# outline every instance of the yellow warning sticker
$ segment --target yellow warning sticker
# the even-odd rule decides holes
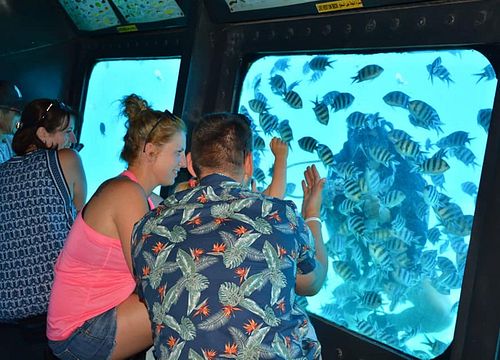
[[[116,27],[116,29],[119,33],[134,32],[139,30],[135,24],[130,24],[132,25],[128,25],[120,26]]]
[[[317,4],[316,5],[316,6],[318,13],[330,12],[357,8],[362,8],[363,4],[361,0],[337,0],[339,1],[334,1]]]

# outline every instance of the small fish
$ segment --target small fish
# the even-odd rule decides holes
[[[99,126],[99,130],[102,136],[105,136],[106,134],[106,128],[105,123],[101,122],[100,122]]]
[[[255,168],[253,174],[253,178],[259,183],[265,183],[266,176],[264,172],[264,171],[259,168]]]
[[[287,89],[286,82],[284,78],[280,75],[275,75],[270,78],[269,82],[271,89],[272,92],[277,95],[283,96],[285,93]]]
[[[329,92],[323,96],[322,101],[325,105],[329,106],[333,106],[332,105],[337,97],[340,93],[341,92],[335,91],[331,91]]]
[[[388,139],[393,143],[395,143],[401,140],[411,140],[411,136],[409,134],[402,130],[398,129],[395,129],[387,133],[387,135]]]
[[[348,93],[340,93],[335,99],[332,105],[331,105],[335,112],[336,112],[343,109],[347,109],[353,102],[355,98],[352,94]]]
[[[333,267],[334,272],[339,276],[345,281],[348,281],[356,278],[357,277],[355,272],[352,268],[347,262],[343,261],[333,261],[332,265]]]
[[[283,72],[289,69],[290,65],[289,66],[290,59],[288,58],[279,58],[274,64],[272,69],[271,70],[271,75],[273,75],[277,72],[279,71]]]
[[[477,119],[477,123],[484,129],[486,133],[488,133],[491,117],[492,109],[482,109],[478,111]]]
[[[314,111],[316,118],[318,122],[324,125],[328,125],[329,119],[329,111],[327,106],[323,102],[319,102],[317,98],[316,97],[316,101],[313,101],[314,105],[313,111]]]
[[[406,94],[400,91],[393,91],[386,94],[383,98],[384,102],[389,105],[391,106],[400,107],[406,109],[408,108],[408,105],[410,97]]]
[[[285,93],[283,100],[286,103],[292,108],[295,109],[301,109],[303,105],[302,100],[299,94],[292,90],[290,90]]]
[[[461,146],[465,146],[468,142],[470,145],[470,140],[474,139],[469,137],[469,133],[464,131],[456,131],[438,140],[435,145],[436,145],[440,148],[454,147]]]
[[[402,191],[398,190],[391,190],[386,194],[382,197],[381,202],[385,207],[389,208],[393,208],[400,205],[406,198],[406,196]]]
[[[321,71],[321,72],[325,71],[327,67],[328,67],[332,68],[331,63],[335,62],[335,60],[329,60],[329,56],[323,56],[319,55],[321,56],[316,56],[311,59],[310,61],[305,63],[303,67],[303,73],[306,74],[310,71]]]
[[[484,67],[482,72],[474,74],[472,75],[479,76],[479,78],[476,83],[476,84],[480,82],[484,77],[486,82],[487,81],[492,80],[496,78],[496,75],[492,65],[490,64],[485,67]]]
[[[463,192],[473,197],[477,195],[478,189],[477,185],[472,182],[468,181],[461,184],[461,188]]]
[[[279,121],[276,115],[272,115],[268,112],[264,112],[259,114],[259,121],[260,125],[264,131],[265,134],[270,134],[278,128]]]
[[[421,164],[417,165],[418,170],[423,173],[433,175],[437,174],[441,174],[448,170],[450,167],[446,161],[442,159],[438,158],[431,158],[423,161]]]
[[[333,153],[328,146],[322,144],[318,144],[316,148],[319,157],[325,166],[333,166],[335,162]]]
[[[449,72],[441,63],[441,57],[437,57],[432,63],[432,64],[427,65],[427,70],[432,84],[434,76],[438,78],[443,81],[445,81],[449,84],[451,82],[455,82],[451,79],[451,75]]]
[[[291,141],[293,140],[293,136],[292,129],[289,124],[289,120],[284,120],[279,123],[278,130],[279,133],[282,141],[286,143],[291,147]]]
[[[263,138],[258,135],[254,135],[254,140],[253,142],[254,150],[261,151],[263,151],[265,148],[265,142]]]
[[[438,134],[443,132],[440,126],[444,124],[440,120],[439,116],[434,108],[428,104],[423,101],[417,100],[409,101],[408,108],[410,112],[409,118],[411,123],[415,126],[424,128],[425,129],[435,129]]]
[[[415,160],[418,160],[422,158],[423,154],[418,143],[412,140],[405,139],[397,141],[394,145],[394,146],[396,150],[401,156]]]
[[[262,95],[261,97],[255,98],[249,101],[248,104],[251,110],[259,114],[260,114],[270,109],[267,106],[267,99]]]
[[[365,122],[366,114],[363,113],[358,111],[355,111],[348,116],[346,120],[347,124],[347,127],[351,129],[359,129],[364,127]]]
[[[306,136],[298,140],[299,147],[303,150],[304,150],[308,152],[313,153],[316,149],[318,145],[318,141],[312,137]]]
[[[478,166],[478,163],[475,162],[476,157],[472,151],[464,146],[459,146],[461,147],[455,147],[450,149],[450,155],[454,156],[459,160],[465,164],[466,166],[472,165],[472,167]]]
[[[351,83],[360,82],[373,79],[379,76],[384,70],[383,68],[378,65],[374,64],[371,64],[366,66],[359,70],[357,75],[353,77],[352,76],[353,82]]]

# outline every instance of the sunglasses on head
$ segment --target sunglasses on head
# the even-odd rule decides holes
[[[163,119],[168,119],[168,120],[172,119],[176,119],[175,115],[173,115],[170,111],[166,109],[163,113],[157,120],[153,127],[151,129],[146,137],[143,148],[143,153],[145,153],[146,144],[151,141],[151,136],[153,132],[162,120]]]

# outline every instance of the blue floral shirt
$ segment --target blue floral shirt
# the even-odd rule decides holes
[[[307,274],[315,268],[313,236],[292,203],[249,191],[230,178],[215,173],[202,179],[197,187],[170,196],[157,208],[144,217],[134,228],[132,254],[139,295],[146,303],[152,324],[156,359],[317,359],[320,354],[320,343],[307,337],[311,325],[304,311],[296,304],[295,281],[297,272]]]

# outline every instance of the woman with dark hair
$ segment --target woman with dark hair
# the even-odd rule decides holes
[[[128,164],[128,169],[118,176],[103,183],[92,197],[78,216],[71,230],[64,248],[56,264],[55,278],[49,305],[47,335],[54,354],[61,359],[120,359],[129,357],[152,345],[151,324],[145,307],[134,292],[137,283],[132,275],[131,252],[131,234],[133,227],[153,206],[149,196],[158,185],[172,185],[180,169],[186,166],[185,151],[185,137],[186,127],[182,121],[170,113],[152,110],[146,101],[133,93],[122,100],[123,111],[127,118],[127,131],[121,156]]]
[[[17,155],[0,165],[0,255],[0,276],[2,283],[0,290],[0,329],[10,334],[16,333],[25,338],[35,329],[44,328],[49,297],[53,279],[53,267],[78,211],[82,208],[86,197],[86,182],[81,160],[77,153],[67,148],[74,142],[72,111],[57,100],[37,99],[27,105],[21,117],[18,130],[14,136],[12,146]],[[18,351],[26,351],[31,359],[37,359],[36,339],[26,340],[18,339],[11,342],[24,345]],[[39,341],[40,351],[46,341],[44,336]],[[22,352],[15,355],[23,359]]]

